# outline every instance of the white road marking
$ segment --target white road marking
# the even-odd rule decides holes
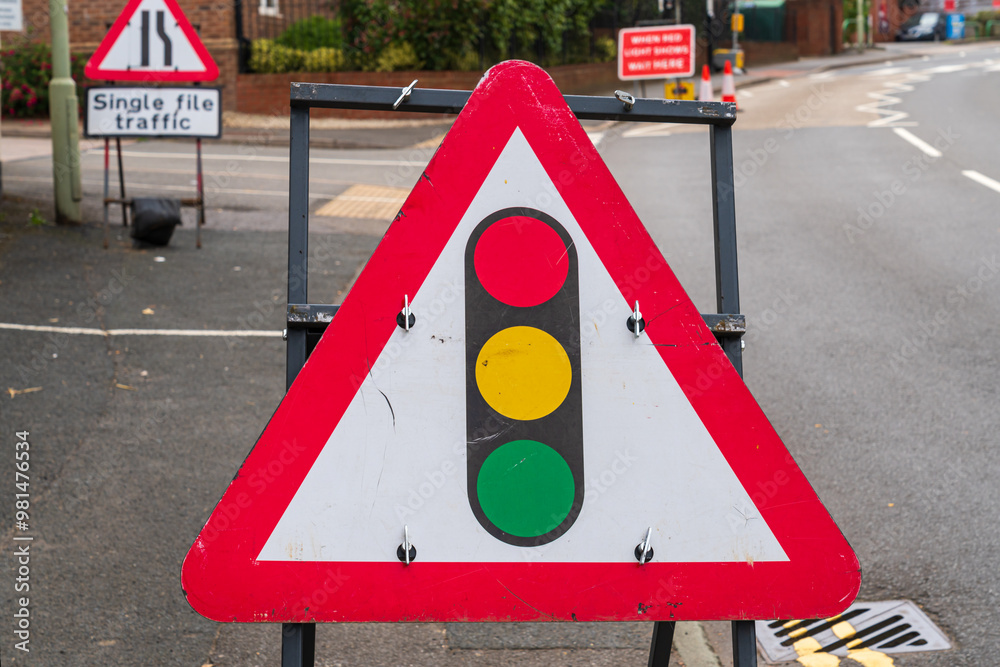
[[[907,73],[911,71],[911,67],[886,67],[866,73],[865,76],[870,77],[889,76]]]
[[[270,338],[282,336],[282,332],[266,330],[202,330],[180,329],[105,329],[73,327],[61,327],[30,325],[11,323],[0,323],[0,330],[9,330],[64,334],[69,335],[92,335],[105,337],[118,336],[170,336],[193,337],[265,337]]]
[[[888,93],[911,92],[915,88],[909,83],[925,82],[932,78],[919,73],[909,73],[900,81],[885,82],[883,90],[868,93],[868,97],[872,98],[877,101],[855,107],[855,111],[878,114],[883,117],[868,123],[867,127],[884,127],[915,126],[918,124],[911,121],[903,122],[910,114],[897,110],[892,110],[885,108],[903,102],[900,98]]]
[[[783,79],[777,81],[777,84],[782,87],[790,87],[791,84],[787,81]]]
[[[210,183],[206,188],[208,195],[228,194],[235,195],[252,195],[288,198],[288,190],[282,191],[256,189],[252,190],[242,189],[220,188],[215,191]],[[160,184],[149,184],[128,182],[128,188],[133,189],[170,191],[190,193],[193,197],[196,193],[196,188],[188,186],[179,186]],[[21,182],[52,183],[52,179],[44,177],[10,176],[5,176],[3,180],[13,182]],[[338,196],[334,194],[311,192],[309,194],[310,199],[332,199]],[[88,186],[103,187],[103,181],[89,180],[83,180],[82,185]]]
[[[927,69],[922,71],[926,74],[940,74],[953,73],[966,70],[973,65],[968,64],[962,64],[958,65],[945,65]]]
[[[367,159],[310,157],[310,163],[319,164],[365,166],[390,166],[425,167],[428,161],[387,160]],[[203,153],[203,160],[232,160],[254,162],[268,162],[287,163],[289,158],[284,156],[221,154]],[[123,157],[139,157],[161,159],[181,159],[194,161],[195,153],[171,153],[128,151],[123,151]],[[87,153],[96,154],[104,149],[93,149]],[[428,160],[433,152],[428,151]]]
[[[931,157],[937,158],[942,156],[941,152],[907,130],[896,126],[893,130],[895,134],[919,149],[926,154]]]
[[[963,170],[962,174],[968,178],[981,184],[988,188],[1000,193],[1000,182],[986,176],[974,170]]]

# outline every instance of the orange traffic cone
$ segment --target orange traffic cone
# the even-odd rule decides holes
[[[735,82],[731,62],[726,59],[724,70],[722,88],[722,102],[729,102],[737,105],[737,111],[740,110],[737,103],[735,92]]]
[[[714,101],[713,91],[710,73],[709,65],[703,65],[703,66],[698,98],[698,101],[709,102]]]

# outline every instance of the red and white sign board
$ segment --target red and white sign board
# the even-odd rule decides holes
[[[182,586],[193,609],[214,620],[248,622],[617,620],[799,618],[832,616],[850,605],[861,585],[858,560],[698,313],[551,79],[533,64],[507,61],[491,69],[480,82],[187,555]],[[638,300],[644,327],[638,336],[626,325]],[[649,544],[648,563],[638,564],[637,546]],[[404,563],[404,533],[412,546],[410,564]],[[405,299],[414,318],[402,317]]]
[[[620,80],[679,78],[693,76],[695,69],[695,29],[693,25],[680,25],[631,28],[620,29],[618,45],[618,75]]]
[[[94,80],[129,81],[210,81],[219,77],[218,67],[183,13],[175,0],[130,0],[85,66],[84,75]]]

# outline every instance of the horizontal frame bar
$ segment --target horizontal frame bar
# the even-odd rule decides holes
[[[200,207],[203,202],[200,198],[182,198],[178,200],[183,207]],[[106,204],[118,204],[128,206],[132,205],[134,200],[133,198],[127,198],[123,199],[119,198],[106,198],[102,201]]]
[[[567,95],[563,97],[578,119],[642,122],[663,122],[725,126],[732,126],[736,119],[736,109],[733,103],[666,100],[637,98],[629,111],[616,97]],[[399,98],[402,89],[394,87],[309,83],[292,82],[290,88],[290,105],[295,107],[393,111],[393,106]],[[415,88],[407,99],[398,106],[398,111],[425,113],[459,114],[471,95],[470,91]]]
[[[289,329],[305,329],[315,331],[322,331],[330,324],[340,307],[339,305],[316,304],[288,304],[287,309],[287,315],[286,322]],[[701,314],[710,331],[718,337],[740,337],[746,333],[746,317],[741,314]]]

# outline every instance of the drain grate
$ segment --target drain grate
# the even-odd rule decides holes
[[[802,655],[824,653],[845,657],[852,651],[865,649],[887,653],[899,653],[950,649],[951,645],[946,637],[913,602],[902,600],[894,601],[856,602],[839,616],[823,619],[757,621],[756,626],[758,640],[768,662],[775,663],[793,661]]]

